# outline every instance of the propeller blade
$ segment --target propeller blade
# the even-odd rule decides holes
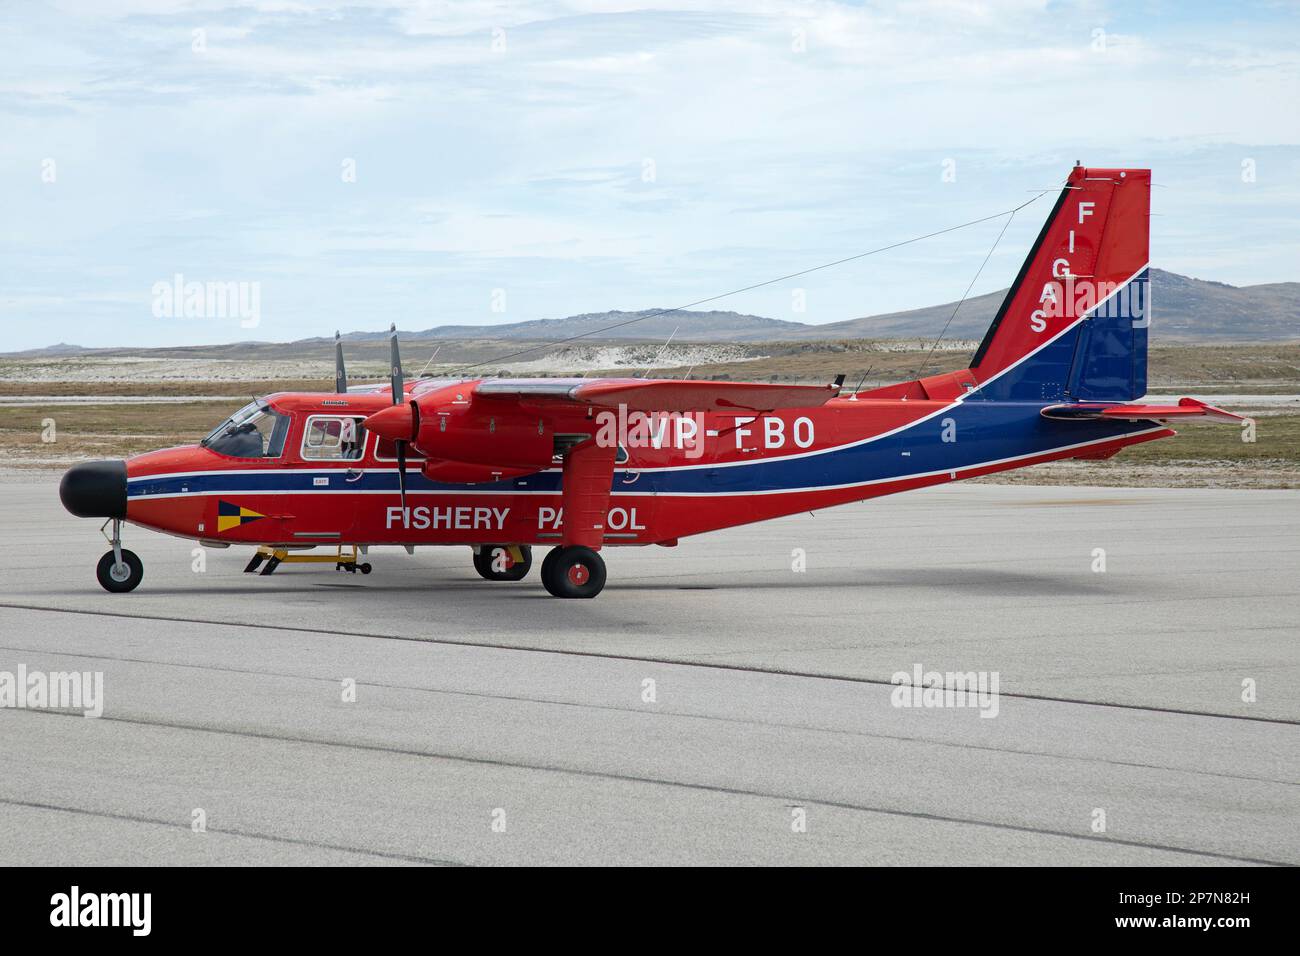
[[[397,333],[394,322],[390,327],[390,356],[391,392],[393,406],[403,406],[405,414],[393,413],[393,424],[398,426],[405,425],[405,436],[394,440],[397,458],[399,487],[402,512],[403,526],[408,526],[406,456],[408,440],[413,440],[418,433],[418,407],[414,402],[406,403],[404,389],[404,379],[401,363]]]
[[[404,379],[402,370],[397,335],[394,323],[390,327],[390,356],[392,401],[394,405],[400,404],[405,400],[404,391]]]
[[[336,330],[335,340],[336,350],[335,388],[336,392],[341,394],[347,392],[347,379],[342,346],[339,332]]]

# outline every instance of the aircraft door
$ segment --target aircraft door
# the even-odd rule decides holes
[[[304,423],[300,449],[303,474],[310,477],[310,486],[302,489],[301,505],[296,506],[290,534],[295,538],[327,537],[346,544],[354,540],[358,527],[358,511],[365,496],[349,492],[360,487],[365,475],[364,461],[367,436],[359,415],[311,414]]]

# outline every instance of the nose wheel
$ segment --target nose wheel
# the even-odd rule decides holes
[[[97,567],[97,578],[102,587],[109,592],[122,593],[131,591],[139,585],[143,576],[143,565],[138,556],[130,550],[122,549],[120,563],[113,551],[106,552],[99,561]]]
[[[134,590],[141,582],[143,575],[143,563],[135,553],[121,547],[121,519],[111,519],[113,530],[109,539],[112,549],[104,554],[98,562],[96,573],[98,581],[105,590],[114,593],[124,593]]]
[[[606,568],[603,560],[597,552],[584,546],[555,547],[544,559],[541,571],[542,583],[551,595],[562,598],[593,598],[602,590],[606,581]]]

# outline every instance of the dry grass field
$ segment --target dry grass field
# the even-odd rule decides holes
[[[159,377],[167,363],[49,358],[37,363],[11,359],[0,361],[0,459],[7,468],[57,468],[83,458],[125,456],[156,448],[196,441],[251,396],[282,390],[322,390],[331,386],[329,360],[291,361],[274,356],[241,362],[222,361],[218,378],[187,377],[210,366],[186,366],[170,378]],[[1280,397],[1300,395],[1300,344],[1168,346],[1152,349],[1149,378],[1153,392],[1228,396],[1223,404],[1231,409],[1233,396],[1257,396],[1251,404],[1241,403],[1235,410],[1256,418],[1256,442],[1244,443],[1237,428],[1221,425],[1180,425],[1178,438],[1137,446],[1106,462],[1062,462],[981,480],[1007,482],[1202,487],[1300,487],[1300,404]],[[959,345],[930,353],[913,342],[856,340],[843,342],[765,343],[743,347],[747,359],[686,366],[674,365],[669,354],[654,376],[805,382],[825,381],[842,372],[851,387],[865,376],[864,388],[965,366],[970,350]],[[626,365],[594,372],[589,368],[565,369],[566,348],[522,357],[519,361],[550,366],[528,374],[631,374]],[[383,374],[369,362],[353,362],[354,379]],[[638,361],[658,351],[643,344],[627,354]],[[463,359],[475,359],[476,352],[460,350]],[[1272,395],[1278,400],[1261,404],[1259,397]],[[444,366],[432,366],[431,374],[450,370]],[[481,369],[479,375],[512,370]],[[500,355],[496,346],[484,354]]]

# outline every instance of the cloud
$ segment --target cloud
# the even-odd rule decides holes
[[[3,280],[0,307],[19,347],[60,339],[93,343],[199,341],[214,329],[163,326],[136,307],[156,280],[175,274],[266,282],[265,336],[289,339],[337,326],[375,328],[417,316],[475,324],[685,301],[1003,209],[1060,180],[1076,157],[1094,165],[1151,165],[1166,184],[1153,225],[1158,262],[1238,283],[1294,278],[1296,182],[1300,89],[1300,27],[1266,4],[1211,14],[1199,7],[922,0],[855,4],[824,2],[363,2],[58,2],[11,13],[0,37],[13,55],[0,64],[0,106],[9,134],[0,145],[9,229],[0,241]],[[789,288],[723,302],[723,306],[825,322],[960,295],[996,233],[996,224],[808,281],[809,313],[791,316]],[[1044,215],[1033,207],[1014,221],[975,292],[1006,284]],[[489,310],[492,289],[510,289],[508,315]],[[1242,183],[1242,159],[1257,160],[1257,181]],[[940,181],[944,160],[956,163],[957,182]],[[41,179],[47,159],[58,169],[54,183]]]

